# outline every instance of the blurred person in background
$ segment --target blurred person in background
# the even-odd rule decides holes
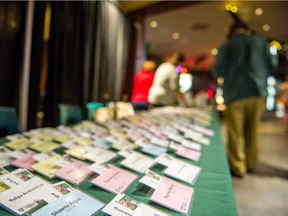
[[[281,100],[284,106],[284,119],[285,129],[288,133],[288,75],[286,75],[285,81],[280,84],[279,87],[278,91],[279,91],[277,96],[279,100]]]
[[[138,72],[134,77],[133,82],[133,90],[131,98],[131,101],[135,112],[139,112],[144,110],[148,110],[149,106],[148,105],[148,94],[149,90],[152,85],[154,77],[154,73],[156,65],[154,61],[150,60],[147,60],[143,62],[142,71]]]
[[[242,177],[249,171],[253,171],[257,163],[258,147],[258,128],[261,117],[265,110],[265,100],[267,96],[267,81],[268,75],[272,73],[273,68],[277,66],[276,59],[271,55],[268,42],[266,39],[259,35],[253,34],[242,26],[240,23],[234,23],[231,27],[228,37],[228,41],[219,48],[219,52],[216,57],[213,72],[217,77],[224,77],[224,82],[223,89],[225,102],[227,106],[225,117],[226,117],[228,141],[228,159],[232,176]]]
[[[176,66],[183,64],[185,60],[184,56],[180,53],[174,53],[166,59],[166,61],[159,66],[156,70],[154,80],[149,92],[148,99],[149,103],[154,107],[174,105],[180,105],[188,108],[188,104],[185,99],[183,94],[179,91],[179,75],[176,70]]]
[[[278,91],[276,97],[277,95],[277,100],[279,104],[281,107],[281,109],[284,113],[284,127],[286,132],[288,132],[288,51],[285,51],[284,49],[278,52],[278,59],[279,65],[277,69],[277,72],[280,74],[285,74],[284,80],[278,84],[277,89]]]

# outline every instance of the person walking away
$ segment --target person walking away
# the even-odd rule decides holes
[[[277,64],[277,58],[272,56],[266,39],[259,35],[253,34],[242,26],[240,23],[236,23],[231,26],[228,37],[228,41],[219,48],[219,52],[216,57],[213,72],[216,76],[224,78],[223,93],[224,91],[224,99],[227,106],[225,116],[227,125],[228,141],[228,159],[232,176],[242,177],[249,171],[254,171],[257,162],[258,152],[258,128],[261,116],[265,110],[265,101],[267,94],[267,79],[273,69]]]

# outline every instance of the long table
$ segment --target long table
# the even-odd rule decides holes
[[[185,161],[198,166],[202,168],[201,172],[196,181],[193,185],[181,181],[181,183],[194,188],[195,192],[191,207],[190,215],[201,216],[223,216],[227,215],[231,216],[238,215],[234,195],[231,178],[227,161],[226,154],[220,131],[220,125],[218,115],[216,111],[213,111],[213,121],[209,128],[215,132],[215,135],[211,138],[211,142],[209,146],[202,145],[202,155],[199,162],[195,162],[190,160],[182,159]],[[139,201],[141,201],[157,208],[170,215],[181,215],[181,214],[169,209],[156,204],[149,200],[150,188],[138,182],[138,181],[143,175],[131,170],[128,171],[138,175],[139,177],[124,193]],[[87,180],[81,184],[78,188],[105,203],[107,203],[113,199],[115,195],[102,189],[97,187]],[[1,208],[0,209],[0,215],[5,216],[12,215],[11,213]],[[44,179],[52,183],[55,183],[61,180],[57,178],[53,179],[44,178],[46,177],[39,175]],[[121,159],[117,158],[110,162],[120,167],[121,167],[120,160]],[[156,172],[161,172],[163,167],[155,165],[152,170]],[[60,148],[54,151],[63,155],[65,148]],[[11,165],[4,167],[9,171],[17,169]],[[0,138],[0,144],[4,144],[7,140],[4,138]],[[100,212],[96,215],[106,215],[104,212]],[[173,155],[173,151],[168,153]]]

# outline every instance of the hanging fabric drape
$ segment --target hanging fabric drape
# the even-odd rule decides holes
[[[0,106],[16,107],[18,111],[20,92],[19,88],[21,81],[21,77],[24,54],[23,47],[25,35],[26,13],[28,3],[23,1],[0,1],[0,68]]]
[[[116,5],[112,2],[101,1],[96,3],[97,17],[95,40],[96,42],[94,63],[95,61],[94,72],[94,76],[92,92],[93,92],[91,100],[98,100],[102,101],[106,99],[107,101],[117,100],[121,100],[122,93],[122,89],[127,68],[128,55],[131,25],[127,18],[123,14]]]
[[[5,29],[1,29],[1,52],[2,66],[0,70],[1,75],[0,84],[1,94],[0,101],[1,105],[13,105],[18,106],[18,102],[26,101],[27,130],[42,126],[57,126],[59,122],[59,113],[58,104],[63,103],[79,104],[84,110],[87,102],[94,101],[104,102],[104,97],[108,101],[115,101],[121,99],[126,74],[130,40],[131,25],[127,17],[118,7],[117,3],[112,1],[50,1],[51,7],[51,19],[49,44],[43,41],[43,35],[45,19],[45,13],[47,1],[34,1],[34,10],[26,10],[27,3],[8,2],[0,3],[0,8],[5,16],[9,14],[10,9],[17,10],[14,14],[16,17],[11,16],[18,25],[13,30],[12,34],[7,37]],[[26,84],[27,92],[18,97],[19,89],[19,80],[22,63],[22,38],[24,34],[25,12],[30,14],[26,17],[33,17],[31,35],[31,56],[26,56],[31,62]],[[39,88],[45,91],[45,105],[42,110],[45,114],[42,123],[37,125],[36,115],[39,110]],[[42,52],[43,49],[50,52]],[[45,61],[41,60],[45,55]]]
[[[127,68],[130,35],[131,27],[130,22],[114,2],[104,1],[95,1],[69,2],[65,1],[63,2],[51,2],[52,6],[51,35],[49,46],[49,75],[47,81],[47,90],[45,108],[45,116],[44,125],[49,126],[54,126],[58,124],[59,115],[58,104],[63,103],[77,104],[81,106],[85,114],[86,108],[85,104],[92,101],[105,102],[112,101],[121,99],[122,91]]]
[[[42,59],[41,64],[42,62],[40,75],[39,94],[39,98],[37,114],[37,119],[36,126],[39,127],[43,127],[43,119],[45,115],[44,108],[45,106],[46,88],[48,74],[48,70],[49,58],[48,59],[49,51],[49,44],[50,34],[51,14],[51,7],[50,3],[47,3],[45,11],[44,25],[43,38]]]
[[[94,1],[88,1],[87,3],[83,5],[83,11],[85,15],[84,18],[84,61],[83,72],[84,70],[83,78],[84,76],[83,83],[83,99],[84,103],[90,102],[89,101],[93,98],[100,98],[99,93],[99,89],[95,87],[93,87],[94,79],[95,79],[97,84],[99,77],[100,73],[94,73],[95,69],[95,61],[94,63],[96,44],[98,44],[95,39],[96,31],[96,17],[97,13],[96,2]]]

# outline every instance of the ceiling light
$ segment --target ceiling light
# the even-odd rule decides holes
[[[152,21],[151,20],[150,25],[152,28],[156,28],[158,26],[158,22],[156,21]]]
[[[264,25],[262,26],[264,27],[262,27],[264,31],[269,31],[270,29],[270,25],[266,24]]]
[[[225,8],[227,11],[231,11],[232,13],[236,13],[238,11],[238,7],[234,5],[230,4],[226,4],[225,7]]]
[[[263,10],[261,8],[257,8],[255,11],[255,13],[258,17],[259,16],[263,14]]]
[[[231,12],[236,13],[238,11],[238,7],[237,6],[232,6],[231,11]]]
[[[172,35],[172,38],[175,39],[179,39],[180,35],[178,32],[174,32]]]
[[[211,50],[211,54],[215,56],[218,54],[218,49],[215,48]]]
[[[232,6],[231,4],[227,4],[225,7],[226,10],[229,11],[231,10]]]

